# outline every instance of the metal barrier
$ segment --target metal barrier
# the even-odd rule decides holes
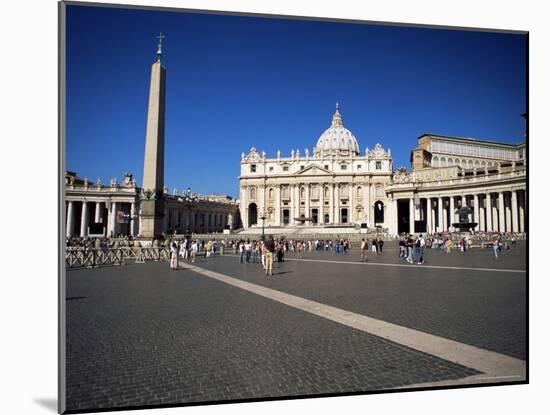
[[[67,268],[80,268],[87,267],[91,268],[96,267],[114,265],[125,265],[126,262],[133,261],[137,263],[142,263],[146,261],[168,261],[170,257],[169,248],[163,247],[122,247],[118,248],[110,248],[106,249],[96,248],[87,249],[85,248],[66,248],[65,261]]]

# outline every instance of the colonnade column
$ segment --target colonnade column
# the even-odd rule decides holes
[[[518,232],[518,204],[517,191],[513,189],[511,197],[512,219],[512,231],[514,232]]]
[[[116,202],[111,202],[111,210],[109,211],[108,222],[107,232],[108,236],[114,236],[116,228]]]
[[[443,222],[443,202],[442,197],[439,197],[438,200],[438,232],[442,232],[444,231]]]
[[[443,219],[442,228],[443,232],[447,231],[448,227],[447,218],[448,210],[445,206],[446,202],[447,201],[443,200],[442,213],[443,211]]]
[[[477,194],[474,194],[474,216],[473,221],[477,224],[474,230],[478,230],[480,229],[479,210],[479,199]]]
[[[506,199],[505,201],[505,218],[506,224],[505,229],[506,227],[506,232],[512,232],[512,221],[511,206],[508,206],[506,203]]]
[[[524,190],[519,196],[520,196],[519,210],[519,232],[524,232],[525,220],[525,216],[524,211],[526,199],[526,194]]]
[[[486,213],[486,230],[487,232],[491,232],[493,231],[492,218],[492,204],[491,197],[490,193],[487,193],[486,196],[485,215]]]
[[[66,237],[70,237],[72,236],[72,232],[74,225],[74,212],[73,203],[74,202],[70,201],[68,203],[67,212],[66,233]]]
[[[505,221],[504,208],[505,210],[504,203],[504,194],[503,192],[499,192],[499,208],[498,206],[499,214],[499,232],[505,232]]]
[[[87,234],[88,220],[88,203],[85,201],[83,201],[82,204],[81,222],[80,231],[80,236],[84,238]]]
[[[432,227],[433,229],[432,220],[432,208],[431,199],[429,198],[427,198],[427,210],[426,214],[427,216],[427,230],[426,228],[427,233],[433,233]]]
[[[94,223],[100,223],[102,218],[101,212],[102,210],[102,203],[100,202],[96,202],[94,218]]]
[[[449,216],[450,220],[449,228],[454,225],[451,224],[455,223],[455,203],[454,205],[455,199],[454,201],[454,196],[451,196],[450,199],[450,212]]]
[[[410,204],[409,208],[410,212],[410,219],[409,217],[410,226],[409,233],[412,234],[413,234],[415,229],[414,230],[415,213],[414,198],[411,197],[409,200],[410,200]]]
[[[132,201],[131,205],[130,216],[130,235],[133,236],[137,235],[136,224],[137,224],[136,207],[136,203]]]
[[[300,216],[300,204],[301,206],[300,199],[300,186],[299,184],[295,186],[294,191],[296,200],[295,207],[294,217],[297,218],[301,217]]]

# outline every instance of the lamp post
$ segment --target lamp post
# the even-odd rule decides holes
[[[262,210],[260,218],[262,221],[262,233],[261,238],[262,242],[265,242],[265,230],[264,223],[266,218],[265,214]]]
[[[183,198],[178,198],[179,201],[184,202],[185,202],[185,207],[186,207],[188,211],[187,220],[187,226],[185,231],[187,235],[191,234],[190,222],[191,214],[191,208],[194,202],[196,202],[197,198],[196,196],[193,196],[190,188],[189,186],[185,192],[184,190]]]

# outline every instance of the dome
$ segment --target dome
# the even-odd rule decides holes
[[[359,146],[357,140],[351,132],[343,126],[342,118],[339,112],[338,102],[336,105],[336,111],[333,116],[331,126],[321,134],[317,142],[315,154],[317,154],[322,152],[326,154],[340,154],[345,155],[350,154],[359,155]]]

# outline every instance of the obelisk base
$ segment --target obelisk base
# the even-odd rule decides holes
[[[141,222],[140,237],[147,238],[163,237],[165,230],[163,229],[164,217],[164,205],[163,200],[141,200],[141,212],[140,216]]]

